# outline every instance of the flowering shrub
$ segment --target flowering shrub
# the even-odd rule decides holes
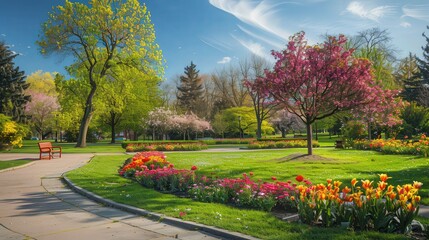
[[[387,140],[381,139],[376,139],[371,141],[365,140],[357,140],[353,141],[352,147],[356,149],[363,150],[373,150],[388,154],[403,154],[418,155],[422,155],[426,157],[429,156],[429,137],[423,134],[418,141],[408,140],[399,140],[391,139]]]
[[[410,231],[410,225],[412,221],[418,214],[419,204],[421,198],[417,194],[423,183],[417,182],[395,187],[386,183],[389,177],[385,174],[380,174],[380,181],[375,185],[370,180],[361,180],[360,186],[357,185],[358,181],[354,178],[351,182],[351,188],[346,186],[341,188],[342,183],[338,181],[327,180],[327,184],[319,184],[310,186],[302,185],[296,186],[299,193],[297,199],[298,213],[301,221],[308,224],[316,224],[320,221],[323,226],[328,227],[338,225],[342,222],[349,222],[349,226],[357,230],[367,230],[371,229],[383,232],[397,232],[406,233]]]
[[[290,140],[288,141],[253,141],[249,143],[248,148],[251,149],[261,149],[280,148],[303,148],[307,147],[307,141],[305,140]],[[313,141],[313,147],[320,147],[320,145],[317,141]]]
[[[285,207],[293,207],[294,202],[291,201],[290,196],[293,196],[295,192],[295,185],[291,181],[285,182],[277,182],[271,183],[259,181],[253,181],[250,177],[254,174],[250,172],[250,176],[244,173],[242,178],[236,178],[234,179],[228,178],[213,180],[204,176],[196,182],[188,192],[191,197],[196,200],[206,202],[231,203],[237,206],[244,207],[254,208],[267,211],[271,211],[271,209],[277,205]],[[300,179],[308,184],[312,184],[308,180]],[[272,180],[276,180],[274,176]]]
[[[194,151],[203,150],[208,148],[206,144],[198,142],[192,143],[173,143],[175,142],[168,143],[158,142],[160,143],[153,142],[151,143],[128,143],[125,148],[127,153],[128,152],[149,151]]]
[[[21,125],[11,120],[11,118],[2,114],[0,114],[0,151],[3,148],[7,149],[11,148],[15,146],[21,147],[22,145],[22,141],[23,137],[27,134],[28,129]]]
[[[146,168],[149,169],[153,169],[162,168],[166,166],[172,165],[166,160],[166,156],[161,152],[152,151],[148,152],[141,152],[137,153],[131,158],[127,160],[121,168],[119,174],[128,177],[134,177],[135,171],[141,171]]]
[[[169,166],[171,167],[167,167],[152,169],[145,167],[140,171],[135,171],[135,178],[138,182],[144,186],[149,188],[153,188],[160,191],[169,191],[174,192],[178,191],[185,192],[193,183],[195,179],[195,174],[193,170],[180,170],[174,169],[172,165]]]
[[[135,154],[132,158],[128,159],[120,169],[119,174],[125,177],[135,178],[139,183],[146,187],[153,188],[162,191],[186,191],[193,182],[195,178],[195,174],[194,171],[198,168],[194,166],[189,170],[180,170],[174,169],[174,165],[166,161],[166,157],[162,152],[152,151],[150,152],[140,152]]]

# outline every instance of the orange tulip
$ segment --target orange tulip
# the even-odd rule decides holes
[[[421,188],[423,184],[423,183],[417,181],[413,181],[413,187],[417,189],[421,189]]]
[[[386,182],[389,178],[392,178],[387,176],[389,175],[385,174],[380,174],[379,177],[380,175],[380,179],[382,182]]]
[[[362,187],[365,189],[371,188],[372,186],[373,181],[365,180],[361,180],[362,182]]]
[[[356,178],[353,178],[351,181],[351,185],[354,187],[355,186],[357,182]]]
[[[345,195],[346,194],[350,192],[352,190],[346,186],[346,187],[343,188],[342,191]]]

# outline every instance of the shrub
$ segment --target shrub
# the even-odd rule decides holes
[[[396,154],[417,155],[421,155],[426,157],[429,156],[429,137],[423,134],[419,140],[401,140],[391,139],[387,140],[381,139],[376,139],[371,141],[365,140],[357,140],[353,141],[352,147],[359,150],[373,150],[381,152],[387,154]]]
[[[126,152],[150,151],[196,151],[203,150],[208,148],[206,144],[199,142],[190,142],[192,143],[186,142],[182,143],[178,142],[152,142],[150,143],[128,143],[125,148]]]
[[[307,141],[305,140],[289,140],[285,141],[253,141],[246,146],[250,149],[263,149],[282,148],[303,148],[307,147]],[[313,141],[313,147],[320,147],[320,145],[317,141]]]
[[[19,124],[14,121],[12,121],[10,117],[0,114],[0,150],[5,149],[9,149],[15,147],[15,146],[20,147],[22,146],[22,141],[24,137],[27,134],[28,130],[24,125]]]

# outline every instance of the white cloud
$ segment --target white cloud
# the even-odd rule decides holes
[[[391,14],[395,13],[395,8],[397,7],[391,6],[386,6],[388,5],[383,6],[379,6],[374,8],[369,8],[365,6],[360,2],[356,1],[350,2],[346,9],[349,12],[354,15],[356,15],[362,18],[371,20],[376,21],[387,15],[391,15]]]
[[[230,62],[231,61],[231,57],[230,57],[226,56],[228,57],[222,57],[224,58],[216,63],[220,64],[225,64]]]
[[[259,43],[255,42],[251,40],[244,40],[234,36],[231,36],[235,39],[243,46],[251,52],[251,53],[263,58],[270,62],[273,62],[273,57],[271,57],[263,46]]]
[[[271,39],[269,39],[260,35],[258,35],[254,33],[239,25],[238,24],[239,29],[250,36],[254,38],[265,42],[272,46],[278,50],[284,48],[284,43],[279,41],[275,41]]]
[[[405,28],[411,27],[411,24],[408,22],[401,22],[400,25],[401,26]]]
[[[276,14],[279,6],[285,4],[290,4],[294,2],[276,2],[264,0],[257,1],[239,0],[209,0],[210,4],[234,16],[244,23],[248,24],[272,34],[273,34],[285,40],[287,40],[291,34],[285,30],[284,24],[276,24],[275,21],[281,18],[282,15]]]
[[[2,33],[1,35],[2,37],[6,37],[6,34]]]
[[[211,40],[205,39],[200,38],[201,41],[205,44],[215,49],[220,51],[225,52],[225,50],[231,50],[231,48],[228,43],[224,43],[220,41],[217,41],[210,39]]]
[[[406,5],[402,7],[403,14],[400,18],[409,17],[420,20],[427,21],[429,22],[429,5]]]
[[[32,48],[30,47],[32,46],[27,46],[28,49]]]

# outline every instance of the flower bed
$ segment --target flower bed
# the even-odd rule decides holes
[[[146,143],[143,142],[139,143],[127,143],[127,144],[125,148],[126,152],[152,151],[197,151],[201,150],[208,149],[207,145],[203,143],[199,142],[150,142]]]
[[[351,188],[347,187],[340,188],[342,183],[338,181],[327,180],[327,184],[319,184],[311,186],[297,186],[299,193],[297,200],[297,205],[299,216],[301,221],[308,224],[314,224],[321,223],[322,226],[329,227],[339,225],[344,222],[350,227],[356,230],[374,230],[382,232],[395,232],[406,233],[410,231],[410,225],[412,221],[418,214],[419,204],[421,198],[417,194],[423,183],[416,182],[399,186],[388,185],[387,180],[389,177],[385,174],[380,174],[380,180],[375,187],[373,181],[365,180],[361,180],[361,185],[357,186],[358,181],[354,178],[351,182]]]
[[[390,178],[385,174],[380,174],[380,181],[375,185],[373,181],[365,180],[358,181],[353,179],[350,185],[342,187],[342,183],[328,179],[326,184],[313,184],[299,174],[294,181],[281,182],[272,176],[273,183],[260,180],[252,180],[253,173],[245,174],[240,178],[226,178],[220,179],[203,176],[199,177],[194,173],[198,167],[194,166],[189,170],[183,170],[175,169],[173,165],[167,161],[165,155],[159,152],[138,153],[132,158],[126,161],[119,171],[120,175],[134,179],[144,186],[161,191],[180,193],[198,201],[231,204],[235,206],[271,211],[274,207],[287,209],[298,212],[299,218],[302,223],[327,227],[346,225],[355,230],[373,230],[384,232],[406,233],[411,231],[411,222],[418,214],[420,198],[418,192],[423,183],[417,182],[394,187],[386,182]]]
[[[307,141],[305,140],[290,140],[284,141],[253,141],[246,146],[250,149],[264,149],[283,148],[303,148],[307,147]],[[320,147],[320,144],[316,141],[312,141],[313,147]]]
[[[203,141],[209,145],[227,144],[249,144],[250,142],[256,140],[253,138],[224,138],[226,139],[221,139],[205,140]]]
[[[373,150],[388,154],[398,154],[421,155],[426,157],[429,156],[429,137],[427,137],[423,134],[419,140],[399,140],[391,139],[387,140],[381,139],[376,139],[371,141],[365,140],[357,140],[353,141],[352,148],[360,150]]]

